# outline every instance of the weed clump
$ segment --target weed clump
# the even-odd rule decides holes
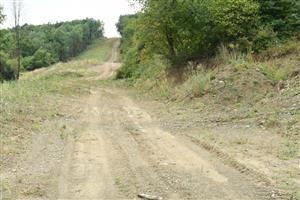
[[[184,83],[182,87],[186,92],[188,94],[193,96],[194,97],[200,97],[210,92],[210,91],[212,87],[211,82],[213,77],[211,73],[197,72],[196,72],[189,76],[188,80]]]

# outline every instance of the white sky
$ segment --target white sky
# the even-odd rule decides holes
[[[105,25],[105,35],[108,37],[115,37],[119,35],[116,29],[115,25],[118,21],[119,16],[125,14],[130,14],[135,13],[137,9],[130,6],[128,0],[20,0],[22,4],[23,13],[21,19],[22,24],[26,23],[31,24],[42,24],[50,22],[53,23],[63,21],[69,21],[75,19],[83,19],[87,17],[102,20]],[[1,28],[10,27],[13,25],[12,12],[12,0],[0,0],[0,4],[4,7],[4,11],[6,15],[6,20],[2,26],[1,24]]]

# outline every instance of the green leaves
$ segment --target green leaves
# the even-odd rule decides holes
[[[161,56],[166,63],[173,67],[184,67],[190,60],[192,62],[210,58],[216,54],[219,46],[223,45],[229,46],[231,50],[244,52],[260,53],[271,47],[280,43],[293,36],[299,37],[300,33],[300,0],[187,0],[166,0],[162,1],[154,0],[134,0],[143,7],[141,12],[136,15],[125,16],[121,17],[117,26],[119,31],[122,36],[121,51],[124,65],[119,74],[121,78],[136,78],[142,73],[145,61],[151,60],[157,55]]]
[[[248,35],[250,31],[255,30],[258,24],[259,20],[259,14],[258,16],[259,8],[259,4],[251,0],[215,0],[209,2],[207,7],[208,7],[210,17],[212,18],[212,22],[226,33],[226,36],[235,39],[239,37],[243,37]]]
[[[2,51],[0,51],[0,82],[4,80],[11,80],[15,79],[15,73],[8,61],[8,57],[7,54],[6,54]]]
[[[89,44],[96,39],[103,37],[103,23],[97,20],[91,19],[85,19],[83,20],[77,20],[53,24],[48,24],[35,26],[26,24],[21,27],[21,44],[22,62],[24,70],[33,70],[42,67],[46,67],[58,61],[65,61],[77,55],[86,49]],[[0,32],[0,51],[5,52],[9,59],[15,58],[14,48],[15,50],[15,38],[12,29],[2,29]]]
[[[300,24],[300,1],[298,0],[256,0],[259,2],[260,6],[260,13],[262,21],[263,24],[267,26],[272,28],[277,34],[280,39],[285,39],[294,35],[295,35],[299,34]]]

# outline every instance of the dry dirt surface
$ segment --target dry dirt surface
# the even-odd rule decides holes
[[[274,191],[264,183],[255,180],[233,167],[226,165],[214,155],[196,145],[187,138],[178,137],[160,128],[160,124],[134,102],[125,92],[115,89],[105,87],[92,89],[89,96],[84,101],[84,112],[81,119],[86,125],[75,141],[67,146],[59,177],[57,199],[137,199],[137,195],[142,193],[152,195],[166,199],[244,199],[270,199],[275,196]],[[110,77],[119,65],[115,63],[116,57],[115,51],[110,62],[102,66],[101,79]]]
[[[128,199],[138,199],[139,194],[153,195],[164,199],[243,200],[281,199],[268,181],[264,181],[254,177],[245,169],[239,169],[238,163],[228,164],[218,157],[217,153],[213,153],[194,142],[190,138],[163,130],[162,125],[128,95],[124,91],[100,85],[98,88],[92,88],[89,95],[83,98],[74,105],[82,108],[82,112],[74,123],[81,126],[75,138],[70,137],[62,150],[53,150],[52,146],[60,142],[55,140],[49,141],[49,138],[44,138],[42,145],[36,145],[43,149],[36,149],[24,158],[32,161],[28,164],[38,163],[36,168],[31,166],[29,176],[33,176],[37,173],[47,173],[46,178],[34,180],[38,185],[33,192],[26,194],[23,199],[99,200]],[[102,66],[101,79],[108,78],[119,65],[115,61],[117,56],[113,52],[113,58],[107,63]],[[49,160],[45,167],[50,169],[38,172],[41,159]],[[42,151],[53,153],[48,156],[55,159],[55,163]],[[35,163],[32,159],[34,155]],[[51,155],[58,154],[61,156]]]
[[[234,168],[224,164],[212,154],[196,145],[187,139],[177,137],[161,129],[145,110],[139,107],[129,98],[118,91],[102,88],[92,90],[86,101],[83,120],[88,124],[74,143],[68,146],[64,160],[62,164],[58,187],[58,199],[135,199],[137,194],[144,193],[161,197],[165,199],[250,199],[271,199],[272,191],[261,183],[256,182]]]

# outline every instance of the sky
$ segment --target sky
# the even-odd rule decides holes
[[[128,14],[132,14],[136,12],[138,8],[135,8],[129,4],[128,0],[18,0],[22,2],[22,10],[21,23],[24,24],[25,23],[37,25],[38,24],[44,24],[50,22],[52,23],[77,19],[91,18],[98,19],[103,21],[105,25],[105,37],[118,37],[119,35],[116,29],[115,25],[118,21],[120,15]],[[11,27],[13,26],[12,9],[12,0],[0,0],[0,5],[4,6],[4,12],[6,16],[6,20],[3,25],[0,26],[2,28]]]

